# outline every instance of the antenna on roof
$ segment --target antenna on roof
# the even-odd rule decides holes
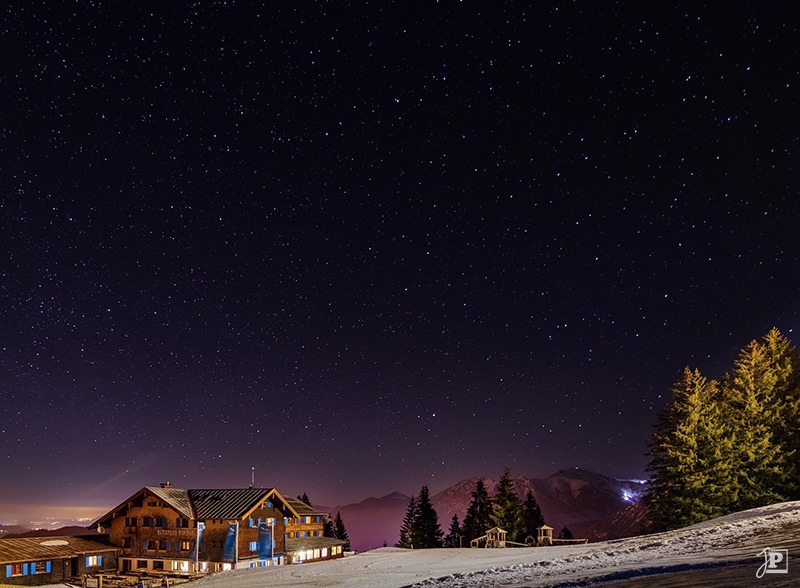
[[[255,477],[254,471],[255,473],[255,468],[253,465],[251,468],[251,479],[250,488],[253,488],[254,486]]]

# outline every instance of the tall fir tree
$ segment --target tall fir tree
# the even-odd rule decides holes
[[[488,529],[492,526],[492,504],[483,480],[479,479],[476,483],[475,490],[472,492],[470,504],[464,518],[463,525],[464,544],[467,545],[472,540],[485,534]]]
[[[458,516],[454,513],[449,530],[443,541],[444,547],[455,548],[462,546],[461,541],[462,531],[459,523]]]
[[[333,521],[329,515],[325,515],[323,519],[323,537],[335,538],[335,529]]]
[[[546,523],[539,505],[532,492],[529,490],[524,501],[522,506],[523,514],[523,539],[530,537],[536,539],[538,534],[537,529]]]
[[[311,506],[311,504],[310,500],[305,492],[301,495],[297,495],[297,499],[306,504],[310,506]]]
[[[412,534],[412,542],[414,547],[419,549],[442,547],[443,532],[438,521],[438,516],[433,506],[430,501],[429,491],[427,486],[422,486],[417,503],[418,512]]]
[[[343,547],[345,551],[350,551],[350,546],[349,537],[344,524],[343,520],[339,511],[338,510],[333,524],[334,530],[335,538],[344,541],[345,543]]]
[[[416,497],[412,495],[410,498],[406,513],[404,517],[400,531],[400,537],[396,547],[406,548],[410,549],[414,548],[413,535],[419,512]]]
[[[736,502],[738,495],[732,470],[733,464],[730,456],[733,443],[720,409],[719,384],[713,380],[709,381],[697,370],[693,371],[686,367],[682,377],[673,388],[673,401],[659,416],[654,434],[649,444],[651,459],[648,469],[652,474],[645,500],[653,530],[673,529],[725,514],[731,502]]]
[[[776,375],[774,411],[770,411],[774,416],[772,427],[776,443],[780,448],[785,458],[786,478],[779,489],[779,493],[790,500],[800,500],[800,354],[787,338],[774,326],[762,339],[767,352],[767,359],[773,367]]]
[[[522,505],[509,470],[506,466],[498,483],[493,502],[493,509],[491,517],[493,525],[501,528],[507,531],[507,537],[509,541],[518,542],[524,540],[524,526]]]
[[[786,377],[764,343],[753,340],[738,354],[732,373],[723,386],[724,408],[727,420],[733,431],[732,457],[736,476],[737,498],[732,501],[734,510],[743,510],[785,500],[783,492],[789,485],[788,466],[786,455],[778,440],[776,415],[780,415],[783,402],[779,394],[780,382]]]

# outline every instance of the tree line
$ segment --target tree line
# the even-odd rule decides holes
[[[672,401],[658,416],[655,431],[648,445],[650,483],[644,498],[652,530],[669,530],[730,513],[782,501],[800,499],[800,356],[790,341],[774,327],[761,340],[753,340],[739,352],[731,371],[718,380],[709,379],[698,370],[687,367],[672,389]]]
[[[400,531],[400,539],[395,546],[414,549],[440,547],[470,547],[470,541],[485,535],[488,530],[496,526],[507,531],[507,541],[523,543],[528,536],[537,537],[537,528],[545,524],[541,510],[532,492],[528,491],[523,501],[517,493],[509,469],[505,468],[497,486],[494,497],[490,497],[483,480],[479,478],[471,495],[471,500],[463,521],[459,523],[458,516],[454,514],[446,536],[440,526],[437,513],[431,503],[427,486],[423,486],[418,496],[411,497]],[[569,530],[565,528],[561,535],[570,534]]]

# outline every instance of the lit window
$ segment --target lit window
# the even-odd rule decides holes
[[[257,551],[258,549],[258,542],[256,541],[253,541],[249,542],[249,550],[252,551]]]
[[[179,570],[182,572],[188,572],[189,570],[189,562],[187,561],[181,561],[180,563]]]
[[[328,548],[326,547],[321,549],[321,557],[324,558],[328,557]]]
[[[232,564],[228,563],[223,563],[222,566],[222,571],[230,571],[232,568]]]
[[[181,541],[180,544],[180,549],[183,551],[189,551],[191,548],[191,542],[189,541]]]
[[[313,559],[319,559],[320,557],[320,550],[318,549],[314,549],[313,554]]]
[[[94,555],[96,556],[87,556],[85,560],[85,564],[87,568],[90,567],[94,567],[101,566],[103,558],[100,556]]]

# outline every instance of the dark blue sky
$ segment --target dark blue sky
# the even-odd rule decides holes
[[[0,395],[4,416],[0,425],[0,522],[11,520],[24,504],[114,505],[141,486],[166,481],[189,487],[242,486],[256,466],[256,483],[332,505],[428,484],[434,492],[468,475],[497,475],[507,464],[515,475],[544,476],[562,467],[580,466],[619,477],[643,477],[651,425],[686,363],[719,378],[740,348],[775,325],[793,340],[799,309],[798,22],[793,10],[744,4],[650,6],[613,2],[586,4],[442,2],[292,3],[290,8],[230,1],[150,10],[118,3],[13,2],[1,8],[4,64],[0,74],[0,230],[4,240],[0,284]]]

